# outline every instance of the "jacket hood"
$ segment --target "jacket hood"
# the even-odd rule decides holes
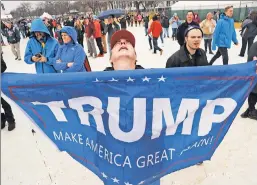
[[[227,14],[223,13],[220,15],[220,19],[222,19],[226,20],[231,19],[231,18],[227,16],[225,15]]]
[[[43,32],[49,35],[50,35],[50,33],[46,26],[42,20],[43,19],[38,18],[34,20],[33,20],[31,24],[31,32]]]
[[[68,26],[64,26],[60,31],[60,33],[66,33],[71,37],[75,44],[76,42],[77,44],[77,33],[74,27]]]

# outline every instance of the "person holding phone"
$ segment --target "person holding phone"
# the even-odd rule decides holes
[[[24,59],[27,64],[35,64],[36,72],[37,73],[55,73],[57,72],[54,67],[53,64],[59,45],[58,41],[52,37],[51,36],[49,32],[49,31],[44,23],[41,19],[36,19],[32,22],[31,27],[31,34],[32,34],[28,42],[26,47]]]

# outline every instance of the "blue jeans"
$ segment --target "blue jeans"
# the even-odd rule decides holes
[[[172,28],[172,37],[175,37],[176,38],[177,33],[177,29],[179,28]]]
[[[162,31],[159,37],[161,39],[162,45],[164,43],[163,36],[163,31]]]
[[[148,28],[145,27],[145,35],[148,35]]]
[[[163,28],[164,32],[164,39],[166,36],[169,37],[169,28]]]

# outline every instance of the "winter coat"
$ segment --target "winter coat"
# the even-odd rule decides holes
[[[202,30],[205,35],[212,35],[214,31],[216,25],[216,21],[214,19],[208,20],[207,19],[203,20],[200,24],[200,26]]]
[[[51,37],[49,32],[46,26],[41,19],[36,19],[32,21],[31,29],[32,35],[31,35],[26,47],[24,59],[27,64],[35,64],[36,72],[39,73],[56,73],[56,71],[53,66],[53,62],[57,52],[59,45],[57,40]],[[34,56],[39,53],[40,53],[47,58],[47,62],[41,63],[43,62],[34,62],[31,60],[33,55]],[[45,39],[44,44],[41,44],[36,38],[33,32],[37,32],[36,31],[40,32],[44,32],[46,35]]]
[[[166,68],[179,67],[199,66],[208,66],[209,64],[206,55],[205,51],[202,49],[197,49],[194,59],[192,57],[189,53],[186,48],[186,45],[184,45],[168,59],[166,64]]]
[[[105,27],[105,31],[103,32],[108,33],[108,43],[110,43],[112,35],[117,31],[120,30],[120,26],[115,22],[112,23],[114,24],[109,24]]]
[[[85,28],[86,32],[86,37],[89,38],[90,38],[90,37],[95,35],[95,27],[93,22],[91,20],[88,24],[87,26],[86,24],[86,30]]]
[[[103,71],[114,71],[114,68],[112,67],[108,67]],[[140,65],[136,65],[135,69],[145,69]]]
[[[126,21],[125,17],[124,17],[119,21],[120,23],[121,29],[126,29],[127,28]]]
[[[100,21],[99,24],[100,22],[101,30],[101,34],[104,35],[105,35],[105,32],[104,31],[106,26],[104,22],[105,21]]]
[[[177,18],[176,18],[173,16],[169,21],[171,25],[172,28],[178,28],[179,25],[181,25],[181,21]]]
[[[80,29],[78,26],[75,26],[75,29],[77,33],[77,36],[78,40],[83,40],[84,34],[84,27],[82,24]]]
[[[168,17],[164,16],[162,20],[162,27],[165,28],[169,28],[169,21]]]
[[[63,33],[63,32],[68,34],[72,39],[69,43],[65,43],[59,47],[59,48],[54,61],[54,66],[57,71],[62,70],[63,73],[70,72],[86,72],[84,65],[84,63],[86,56],[85,52],[83,48],[77,41],[77,33],[74,27],[66,26],[64,26],[61,30],[60,32]],[[71,62],[73,62],[73,66],[72,67],[68,67],[67,64]]]
[[[149,18],[149,16],[146,16],[144,19],[144,27],[147,28],[148,28]]]
[[[162,27],[161,23],[157,20],[152,22],[150,27],[148,31],[148,34],[152,33],[152,35],[154,38],[158,38],[160,35],[162,31]]]
[[[69,26],[74,27],[74,21],[72,20],[67,20],[64,24],[65,26]]]
[[[185,41],[184,32],[185,34],[186,29],[190,26],[199,26],[199,24],[193,21],[190,23],[185,22],[181,24],[178,28],[177,33],[177,39],[180,46],[184,45]]]
[[[249,38],[255,38],[257,34],[257,22],[252,22],[250,23],[246,25],[244,25],[246,26],[242,28],[242,35],[240,35],[244,38],[243,39],[247,40]]]
[[[220,17],[219,21],[217,23],[213,36],[213,40],[212,49],[216,51],[216,47],[220,47],[231,48],[231,42],[232,40],[235,44],[238,43],[237,36],[236,38],[236,33],[234,25],[234,21],[233,19],[226,16],[227,15],[222,14]]]
[[[10,29],[7,27],[6,27],[5,31],[5,35],[7,38],[8,43],[12,44],[16,44],[16,43],[20,42],[20,33],[17,27],[12,26]]]
[[[257,41],[253,43],[248,53],[248,60],[246,61],[250,62],[248,61],[253,61],[253,57],[256,56],[257,56]],[[252,92],[256,94],[257,94],[257,85],[256,85]]]
[[[199,24],[200,24],[201,20],[198,14],[196,13],[194,14],[198,16],[196,17],[194,17],[193,21]]]
[[[1,73],[5,72],[7,68],[6,64],[3,58],[2,53],[1,54]]]
[[[101,38],[101,26],[99,22],[100,21],[95,20],[94,23],[95,30],[94,37],[97,38]]]

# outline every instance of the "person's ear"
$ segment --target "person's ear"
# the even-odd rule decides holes
[[[185,42],[187,42],[188,41],[188,37],[185,37]]]

